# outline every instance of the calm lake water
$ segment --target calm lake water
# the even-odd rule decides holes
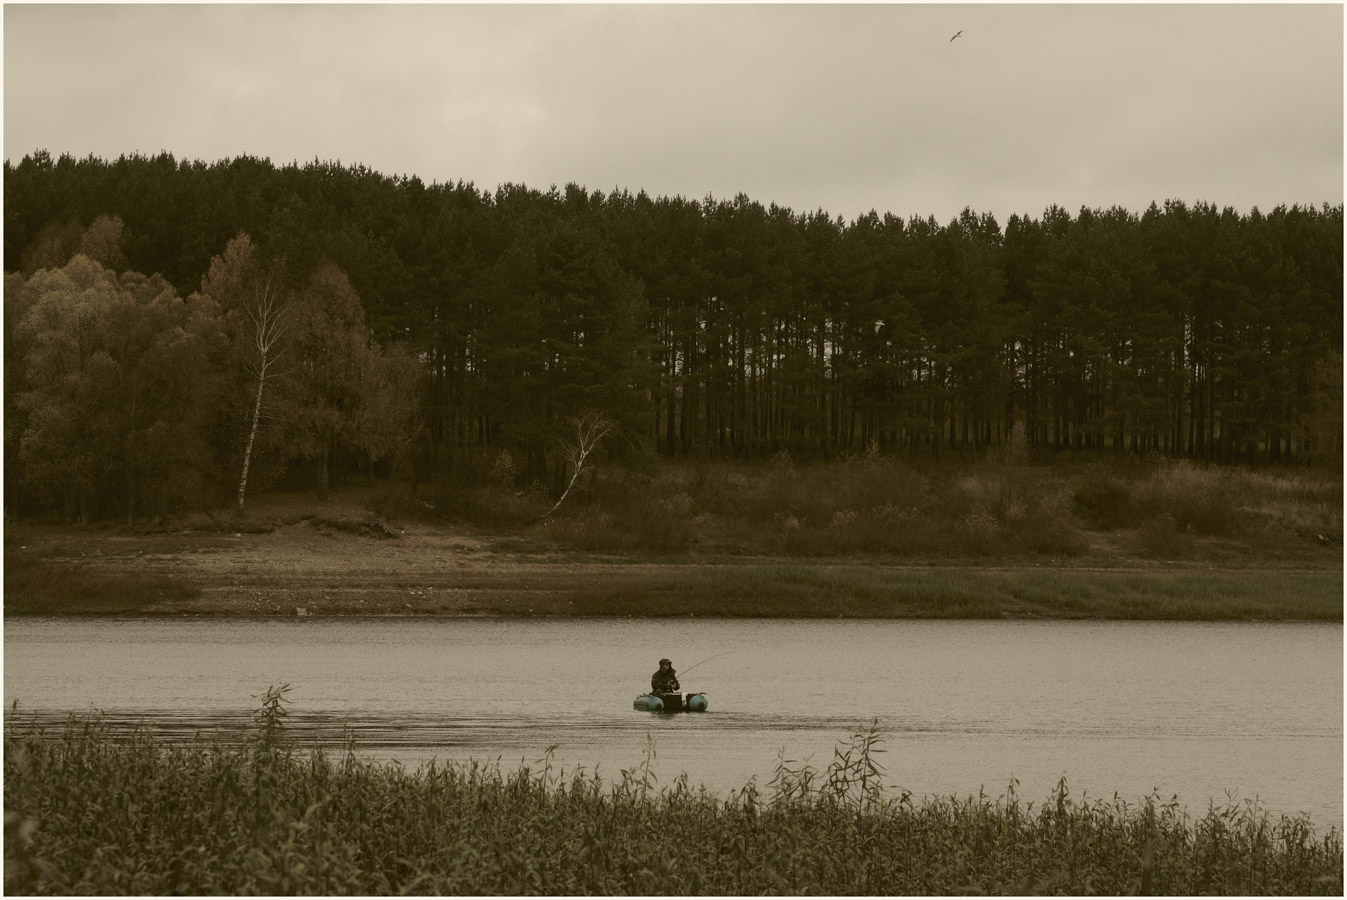
[[[1343,628],[1338,624],[782,620],[166,619],[71,620],[21,618],[4,623],[4,696],[7,720],[55,717],[97,708],[116,721],[142,721],[173,736],[230,727],[246,720],[269,684],[291,684],[291,726],[307,739],[338,744],[347,725],[362,752],[415,766],[427,760],[497,759],[510,771],[556,744],[555,763],[613,778],[642,762],[651,736],[660,784],[681,774],[724,795],[754,778],[765,788],[781,752],[822,769],[852,732],[876,719],[885,736],[886,782],[916,796],[1004,794],[1013,777],[1020,799],[1041,802],[1063,776],[1076,797],[1137,800],[1154,790],[1200,817],[1211,803],[1252,800],[1275,814],[1309,812],[1319,832],[1343,825]],[[660,656],[671,656],[686,688],[705,692],[711,703],[707,714],[657,715],[632,710]]]

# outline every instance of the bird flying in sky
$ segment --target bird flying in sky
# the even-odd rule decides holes
[[[959,30],[950,38],[950,42],[952,42],[960,36],[962,35],[963,31]]]

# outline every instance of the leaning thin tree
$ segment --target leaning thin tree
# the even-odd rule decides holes
[[[563,458],[571,464],[573,472],[570,480],[562,494],[551,509],[534,521],[539,522],[550,516],[558,509],[585,471],[588,458],[601,441],[613,430],[614,422],[600,413],[590,412],[581,417],[572,419],[575,430],[574,441],[563,441],[560,452]]]
[[[250,359],[248,365],[257,378],[255,398],[250,429],[244,450],[236,513],[241,516],[243,511],[251,455],[261,416],[264,393],[267,382],[279,374],[272,369],[284,353],[281,343],[288,326],[288,306],[276,281],[269,275],[265,280],[255,284],[253,298],[245,309],[253,329],[255,356]]]

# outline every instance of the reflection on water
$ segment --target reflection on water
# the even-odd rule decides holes
[[[645,620],[71,620],[33,619],[5,623],[5,696],[8,725],[36,720],[54,726],[71,714],[97,709],[116,727],[144,726],[170,739],[244,739],[261,691],[271,684],[291,684],[289,730],[300,743],[341,750],[352,739],[359,752],[413,767],[431,759],[500,761],[506,769],[537,760],[553,745],[557,764],[613,776],[642,762],[651,735],[663,783],[686,771],[691,782],[723,793],[768,780],[780,754],[826,766],[839,742],[874,721],[885,734],[882,758],[889,783],[922,795],[1001,793],[1014,777],[1024,799],[1042,798],[1063,775],[1076,795],[1135,800],[1153,791],[1178,797],[1197,815],[1213,801],[1254,799],[1274,813],[1308,811],[1321,828],[1342,824],[1342,627],[1336,624]],[[664,654],[684,671],[704,658],[716,657],[682,678],[684,687],[708,692],[710,712],[666,715],[638,713],[630,705]]]

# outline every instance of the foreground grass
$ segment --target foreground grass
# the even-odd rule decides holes
[[[6,894],[568,894],[649,895],[1057,893],[1072,894],[1342,894],[1343,845],[1336,829],[1320,839],[1306,817],[1272,819],[1248,806],[1213,809],[1196,821],[1175,804],[1076,801],[1063,783],[1040,807],[1015,798],[953,797],[918,803],[884,794],[875,731],[856,734],[823,773],[782,762],[765,795],[751,783],[726,799],[689,787],[684,780],[657,790],[648,760],[608,786],[595,776],[554,772],[549,758],[506,775],[497,767],[427,765],[414,773],[347,755],[296,751],[284,737],[282,689],[268,692],[253,738],[243,745],[162,745],[145,733],[114,737],[96,720],[72,721],[59,736],[6,726],[4,764]]]
[[[1020,616],[1138,620],[1304,620],[1341,621],[1343,614],[1343,578],[1338,572],[1132,572],[1045,569],[913,568],[781,564],[681,568],[672,574],[649,575],[622,584],[583,591],[572,601],[575,615],[651,616],[992,618]]]

